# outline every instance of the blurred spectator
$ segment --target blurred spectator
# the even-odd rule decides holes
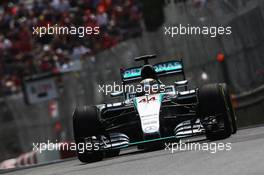
[[[80,59],[81,58],[85,55],[91,53],[91,50],[80,43],[76,43],[78,44],[73,48],[72,57],[76,59]]]
[[[28,2],[20,0],[2,0],[0,4],[2,11],[0,9],[0,90],[6,95],[10,95],[19,92],[21,88],[21,80],[23,76],[47,72],[55,72],[57,66],[67,67],[71,62],[70,58],[75,59],[85,58],[87,55],[92,56],[104,49],[108,49],[114,46],[124,40],[141,35],[141,28],[140,24],[141,16],[140,5],[139,0],[46,0],[34,0],[30,5]],[[61,26],[83,26],[100,27],[100,35],[96,36],[87,36],[80,38],[70,35],[47,35],[40,37],[32,35],[32,27],[48,26],[56,25]]]
[[[52,0],[51,5],[55,10],[57,10],[62,13],[67,11],[71,8],[70,7],[68,0]]]

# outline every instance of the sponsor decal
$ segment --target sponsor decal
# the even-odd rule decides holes
[[[148,125],[145,129],[144,127],[145,132],[156,131],[157,130],[157,126],[153,125],[149,126]]]
[[[149,97],[150,96],[145,96],[147,97],[142,99],[137,103],[148,103],[152,101],[156,101],[157,100],[155,96]]]

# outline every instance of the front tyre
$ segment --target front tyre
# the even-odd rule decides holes
[[[81,162],[88,163],[92,162],[101,161],[102,160],[104,156],[104,152],[101,151],[97,149],[91,148],[93,149],[86,149],[86,146],[81,146],[87,144],[86,141],[89,138],[95,137],[101,135],[104,131],[97,114],[97,108],[94,106],[80,106],[82,107],[77,107],[73,115],[73,125],[74,137],[77,149],[77,154],[78,158]],[[96,147],[95,145],[92,146]]]
[[[224,88],[223,89],[225,94],[226,101],[227,99],[227,104],[229,109],[230,117],[231,115],[232,127],[232,134],[235,134],[237,131],[237,118],[234,108],[232,104],[232,101],[230,96],[230,92],[228,86],[224,83],[220,85]]]
[[[206,135],[207,139],[212,140],[216,140],[228,138],[232,133],[232,123],[227,101],[225,93],[223,87],[219,84],[211,84],[203,86],[200,90],[198,94],[199,102],[199,108],[200,114],[203,120],[204,126],[206,130]]]

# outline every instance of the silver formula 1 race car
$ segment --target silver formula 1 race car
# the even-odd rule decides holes
[[[159,149],[163,147],[164,143],[183,138],[205,134],[208,140],[215,140],[227,138],[232,134],[236,133],[237,127],[236,120],[236,116],[233,109],[227,85],[223,83],[209,84],[200,88],[190,89],[187,87],[188,82],[185,78],[183,61],[179,60],[164,62],[153,65],[149,65],[149,59],[155,58],[155,55],[147,55],[140,57],[134,59],[137,61],[144,61],[144,65],[140,67],[136,67],[120,70],[123,86],[137,82],[143,87],[141,92],[113,92],[111,96],[122,96],[125,98],[121,102],[104,104],[93,106],[81,106],[77,107],[73,115],[73,124],[74,136],[77,147],[77,153],[78,157],[81,162],[90,162],[99,161],[106,157],[117,156],[122,148],[132,146],[136,146],[140,149],[148,150]],[[181,79],[176,81],[171,85],[164,85],[159,78],[171,75],[181,77]]]

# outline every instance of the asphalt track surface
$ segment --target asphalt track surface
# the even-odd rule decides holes
[[[3,174],[10,175],[127,175],[200,175],[264,175],[264,126],[259,126],[261,127],[250,128],[239,130],[237,134],[227,139],[219,141],[225,143],[232,142],[232,147],[231,151],[219,151],[213,154],[208,151],[197,151],[191,150],[181,151],[177,151],[172,154],[169,150],[162,150],[150,152],[144,152],[133,149],[123,151],[120,156],[106,159],[100,162],[89,164],[83,164],[76,159],[52,164],[28,168],[20,170],[11,171]],[[198,143],[205,143],[202,141]]]

